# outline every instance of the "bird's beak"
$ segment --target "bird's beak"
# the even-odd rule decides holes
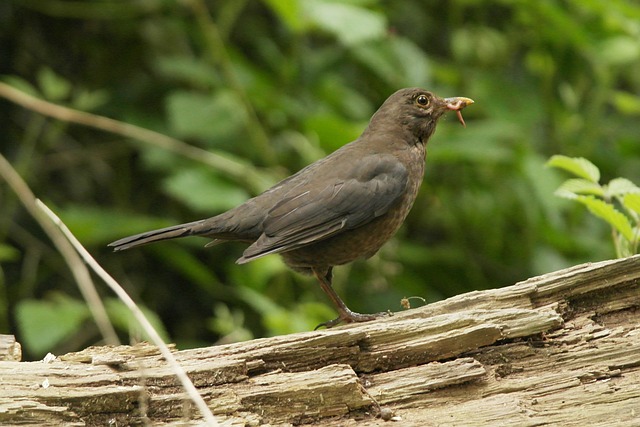
[[[461,124],[466,127],[464,120],[460,111],[467,106],[474,103],[472,99],[464,97],[454,97],[452,98],[448,98],[444,99],[445,105],[449,109],[456,112],[458,118]]]

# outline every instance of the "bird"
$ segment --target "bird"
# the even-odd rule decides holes
[[[462,97],[442,98],[423,88],[403,88],[390,95],[373,115],[364,131],[357,139],[309,165],[260,194],[232,209],[213,217],[141,233],[112,242],[108,246],[120,251],[154,242],[190,236],[201,236],[213,239],[206,246],[226,241],[241,241],[250,244],[236,263],[243,264],[270,254],[279,254],[287,266],[300,273],[313,275],[338,312],[338,317],[320,325],[329,328],[339,324],[371,321],[390,313],[363,314],[351,311],[332,287],[333,268],[360,259],[370,258],[393,236],[402,224],[414,203],[424,176],[427,142],[435,131],[437,122],[448,111],[455,112],[461,124],[466,127],[461,110],[475,101]]]

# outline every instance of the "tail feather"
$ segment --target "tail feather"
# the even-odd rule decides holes
[[[113,247],[115,252],[129,249],[133,247],[139,246],[158,241],[183,237],[198,234],[193,232],[194,226],[201,224],[204,221],[194,221],[196,222],[187,223],[150,231],[123,238],[108,244],[109,247]]]

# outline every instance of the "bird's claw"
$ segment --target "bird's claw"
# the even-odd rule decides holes
[[[387,316],[391,316],[394,314],[389,311],[376,313],[372,314],[363,314],[355,312],[349,310],[349,311],[343,313],[335,319],[325,322],[321,323],[314,328],[314,330],[324,327],[328,329],[338,325],[342,323],[358,323],[371,321],[383,317]]]

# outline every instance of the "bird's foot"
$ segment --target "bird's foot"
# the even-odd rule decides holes
[[[376,313],[372,314],[363,314],[351,311],[352,310],[347,310],[339,314],[340,316],[332,320],[320,324],[313,329],[316,330],[322,327],[331,328],[338,325],[342,323],[355,323],[366,322],[374,320],[383,317],[387,316],[391,316],[394,314],[389,311]]]

